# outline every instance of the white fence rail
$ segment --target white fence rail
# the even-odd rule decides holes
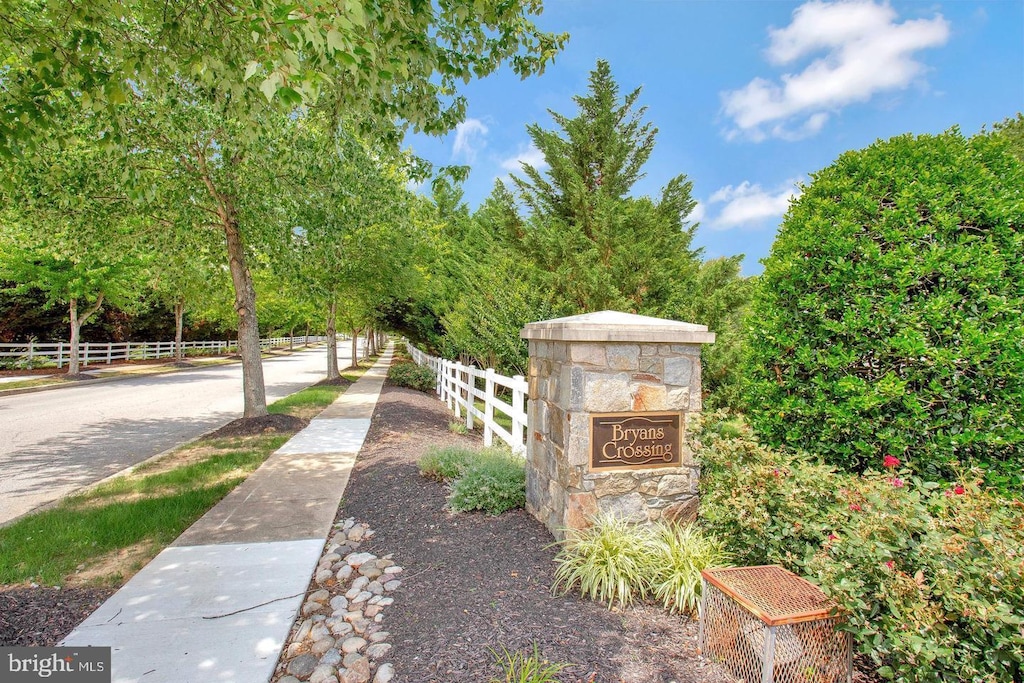
[[[81,342],[79,346],[80,362],[84,365],[100,363],[110,364],[114,361],[156,359],[174,356],[176,344],[172,341],[160,342],[125,342],[111,343]],[[27,367],[35,367],[42,364],[55,364],[58,369],[70,362],[70,342],[51,342],[0,343],[0,364],[6,358],[15,358]],[[237,341],[200,341],[182,343],[183,352],[187,355],[215,355],[232,352],[237,349]],[[302,345],[326,341],[326,336],[302,336],[293,338],[283,337],[260,339],[261,349],[289,345]]]
[[[526,452],[528,382],[520,375],[509,377],[498,374],[491,368],[485,370],[429,355],[410,345],[409,349],[414,361],[419,365],[428,367],[435,373],[437,394],[453,411],[457,420],[465,419],[467,429],[473,429],[475,418],[483,423],[484,446],[491,446],[495,435],[511,447],[514,452],[522,455]],[[511,422],[511,429],[500,423],[495,419],[495,411],[506,416]],[[477,401],[483,402],[483,410],[477,405]]]

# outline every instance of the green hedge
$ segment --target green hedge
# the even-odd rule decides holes
[[[701,523],[707,530],[726,541],[738,564],[779,563],[819,584],[846,612],[859,650],[875,662],[882,677],[900,681],[1021,681],[1024,674],[1024,504],[981,489],[977,471],[963,471],[956,482],[942,485],[916,477],[895,457],[882,458],[863,475],[844,474],[804,456],[787,454],[759,445],[745,426],[711,416],[695,432],[692,447],[702,464]]]
[[[847,471],[864,471],[890,453],[932,478],[955,477],[954,461],[991,470],[988,481],[1010,488],[1021,487],[1024,456],[1024,256],[1024,166],[1007,151],[1000,136],[981,135],[968,140],[954,131],[934,136],[902,136],[842,155],[833,165],[817,173],[789,209],[765,265],[748,319],[748,347],[745,365],[747,411],[759,435],[769,444],[804,449]]]

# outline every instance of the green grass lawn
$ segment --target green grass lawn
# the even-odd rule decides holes
[[[140,465],[131,473],[106,482],[83,493],[68,497],[52,508],[24,517],[8,527],[0,528],[0,584],[31,582],[49,585],[63,585],[68,582],[120,585],[247,477],[290,437],[287,433],[228,439],[204,439],[188,444],[159,459]],[[269,411],[312,418],[346,390],[345,386],[313,386],[270,405]],[[366,369],[343,372],[348,379],[355,381]]]

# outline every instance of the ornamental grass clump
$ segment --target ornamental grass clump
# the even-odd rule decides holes
[[[418,467],[422,476],[441,482],[451,482],[462,476],[468,463],[475,456],[476,451],[465,448],[452,446],[444,448],[431,448],[418,462]]]
[[[657,573],[652,582],[652,596],[671,612],[695,614],[699,605],[702,586],[701,572],[706,568],[730,566],[730,555],[725,550],[722,542],[705,534],[696,525],[688,524],[659,523],[653,526]]]
[[[565,663],[552,663],[542,658],[535,642],[532,653],[510,652],[503,647],[501,655],[492,651],[495,657],[496,664],[502,671],[502,677],[492,677],[489,683],[560,683],[556,675],[570,665]]]
[[[617,516],[603,513],[594,518],[592,526],[582,530],[570,530],[555,560],[557,566],[552,590],[560,590],[564,593],[576,587],[586,597],[611,606],[616,603],[627,606],[647,596],[651,589],[650,580],[656,573],[655,536],[650,528],[633,524]]]

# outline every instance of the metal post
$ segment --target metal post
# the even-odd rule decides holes
[[[776,626],[768,626],[763,650],[762,667],[762,675],[761,679],[762,683],[773,683],[774,671],[774,662],[776,639]]]

